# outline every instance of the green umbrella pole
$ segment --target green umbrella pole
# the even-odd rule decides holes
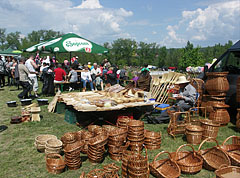
[[[70,53],[70,66],[71,64],[71,51]]]

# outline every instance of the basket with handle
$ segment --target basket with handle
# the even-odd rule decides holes
[[[227,138],[226,138],[220,147],[224,150],[230,159],[231,163],[231,165],[238,166],[240,166],[240,145],[238,144],[234,144],[234,142],[231,143],[233,144],[226,144],[226,142],[232,138],[232,140],[235,139],[240,138],[239,136],[231,136]]]
[[[144,146],[145,150],[145,156],[141,155],[139,151],[139,155],[128,160],[128,168],[134,170],[137,168],[141,168],[148,167],[148,155],[146,146]]]
[[[163,152],[158,153],[154,158],[153,162],[149,164],[149,166],[151,174],[158,178],[176,178],[180,176],[181,172],[181,170],[177,163],[173,160],[169,152],[165,151],[161,151]],[[157,160],[160,155],[165,154],[165,153],[169,155],[169,158],[160,160]]]
[[[183,144],[185,145],[182,145],[177,149],[176,153],[172,153],[173,159],[176,161],[179,166],[181,170],[181,172],[188,174],[194,174],[202,170],[203,161],[201,157],[197,155],[197,154],[192,145],[188,144]],[[179,150],[184,147],[189,147],[193,150],[191,151],[179,151]]]
[[[215,171],[216,177],[217,178],[239,178],[240,176],[240,167],[234,166],[232,166],[222,165],[219,169]]]
[[[220,125],[218,122],[207,119],[203,120],[201,122],[201,127],[204,129],[202,137],[204,139],[208,138],[212,138],[216,139]],[[211,141],[210,139],[209,141]]]
[[[46,166],[49,173],[58,174],[63,172],[65,168],[65,164],[66,165],[64,160],[61,155],[57,154],[53,154],[55,153],[51,154],[47,154],[45,158],[46,162]]]
[[[204,162],[203,165],[205,169],[210,170],[212,171],[217,169],[221,167],[220,166],[225,164],[225,165],[229,166],[230,165],[230,161],[227,155],[220,147],[217,140],[212,138],[207,138],[201,143],[198,149],[198,153],[202,158]],[[209,140],[213,141],[218,145],[204,150],[201,150],[202,146],[205,142],[209,141]]]

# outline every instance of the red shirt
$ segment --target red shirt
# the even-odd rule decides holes
[[[55,79],[54,80],[58,81],[62,81],[63,80],[63,76],[66,76],[66,72],[61,68],[56,68],[54,71],[55,75]]]

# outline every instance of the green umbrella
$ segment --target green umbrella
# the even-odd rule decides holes
[[[97,44],[92,42],[73,33],[69,33],[60,37],[50,40],[49,41],[38,46],[38,49],[41,51],[48,51],[53,53],[76,52],[97,53],[107,53],[108,51],[109,50]]]
[[[19,50],[15,50],[11,48],[9,48],[3,51],[0,51],[0,54],[11,55],[17,55],[22,53],[23,52]]]
[[[47,42],[52,40],[56,38],[52,38],[43,42],[41,42],[30,47],[23,49],[24,52],[31,52],[29,53],[34,52],[40,51],[43,44],[47,43]]]

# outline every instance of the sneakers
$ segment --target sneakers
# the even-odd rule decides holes
[[[74,88],[69,87],[69,91],[72,91],[73,89]]]

